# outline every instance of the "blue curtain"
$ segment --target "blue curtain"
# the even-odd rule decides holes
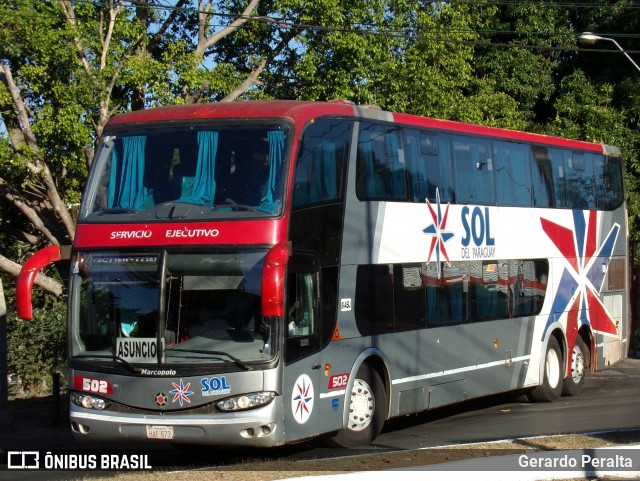
[[[192,191],[189,195],[184,195],[178,199],[178,202],[200,205],[211,204],[214,198],[216,185],[214,178],[215,168],[215,162],[217,153],[218,137],[218,132],[214,131],[198,131],[198,154],[196,170]]]
[[[132,136],[122,138],[123,152],[121,165],[118,164],[117,152],[114,147],[112,154],[112,158],[109,187],[108,190],[108,204],[109,208],[118,207],[138,210],[145,202],[148,195],[148,190],[143,186],[145,161],[145,150],[146,136]]]
[[[362,190],[362,194],[365,198],[376,197],[376,188],[377,182],[376,173],[374,164],[373,143],[370,132],[361,130],[358,151],[358,159],[360,166],[362,169],[362,174],[360,177],[360,186]]]
[[[283,166],[285,142],[284,132],[280,131],[271,131],[267,132],[269,144],[269,158],[270,166],[268,182],[266,188],[265,198],[261,203],[259,209],[269,213],[275,214],[279,211],[281,202],[281,173]]]
[[[409,164],[411,168],[412,184],[414,189],[413,196],[414,198],[424,202],[427,198],[429,193],[427,180],[428,178],[426,166],[426,160],[419,155],[418,148],[417,139],[411,139],[412,141],[408,143],[408,148],[410,160]]]
[[[400,161],[400,154],[398,138],[396,134],[392,133],[385,135],[385,145],[387,161],[387,167],[390,171],[391,177],[391,198],[402,198],[405,196],[404,169],[404,165]]]
[[[330,142],[322,142],[313,149],[313,163],[310,192],[310,202],[319,202],[325,200],[337,199],[337,187],[335,149],[335,144]]]

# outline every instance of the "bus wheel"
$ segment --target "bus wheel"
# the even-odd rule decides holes
[[[563,371],[562,353],[556,337],[551,336],[548,343],[544,361],[544,371],[542,384],[534,389],[530,395],[532,400],[538,402],[550,402],[559,398],[562,392],[563,378]]]
[[[385,421],[387,409],[386,391],[379,375],[370,365],[364,364],[359,370],[353,383],[349,401],[349,415],[347,428],[341,430],[328,440],[333,445],[350,448],[369,445],[379,434]]]
[[[577,395],[582,389],[589,364],[589,351],[585,343],[579,335],[575,341],[574,347],[572,351],[571,368],[571,374],[564,380],[562,394],[570,396]]]

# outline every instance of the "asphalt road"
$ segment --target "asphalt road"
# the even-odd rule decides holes
[[[578,396],[561,398],[553,403],[514,402],[509,396],[498,396],[474,401],[399,420],[390,420],[382,433],[373,446],[401,449],[405,449],[533,436],[633,429],[640,429],[640,359],[626,359],[618,364],[587,377],[583,391]]]
[[[65,426],[31,428],[17,427],[12,431],[0,432],[0,450],[65,450],[72,453],[103,452],[118,449],[122,452],[149,453],[152,466],[225,466],[242,462],[248,458],[269,460],[282,459],[292,460],[328,458],[339,456],[395,450],[405,450],[446,445],[545,435],[566,434],[640,429],[640,359],[628,359],[612,367],[589,376],[580,395],[573,397],[564,397],[553,403],[531,403],[520,400],[513,400],[513,396],[495,396],[389,421],[379,438],[368,448],[348,451],[328,447],[319,440],[288,447],[266,450],[197,449],[179,450],[167,445],[154,444],[150,450],[144,445],[89,446],[76,443]],[[63,472],[40,471],[29,472],[4,471],[0,475],[4,479],[69,479]]]

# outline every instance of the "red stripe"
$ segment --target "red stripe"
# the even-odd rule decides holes
[[[440,130],[446,132],[478,135],[492,137],[498,139],[520,141],[530,143],[547,145],[603,153],[603,146],[599,144],[594,143],[563,138],[549,135],[545,135],[525,132],[458,122],[417,116],[409,114],[394,113],[393,116],[394,121],[406,125],[412,125]]]
[[[213,222],[156,223],[151,224],[78,224],[74,246],[79,249],[88,248],[119,247],[144,247],[172,245],[271,245],[286,240],[286,217],[281,219]]]
[[[601,301],[591,289],[587,289],[587,300],[590,311],[589,315],[591,324],[593,330],[603,332],[614,335],[617,335],[617,329],[615,321],[612,319]]]
[[[595,253],[597,248],[596,240],[597,228],[597,211],[589,211],[589,223],[588,225],[585,252],[583,264],[586,266],[591,259]]]
[[[227,119],[232,118],[286,118],[294,120],[297,124],[302,125],[309,119],[325,115],[341,115],[347,117],[357,117],[353,106],[346,102],[251,101],[241,102],[184,105],[142,110],[118,115],[110,120],[109,126],[130,123],[161,121],[189,121],[219,118]],[[479,135],[512,140],[584,150],[602,153],[604,148],[599,144],[551,136],[497,128],[418,116],[409,114],[384,112],[372,109],[382,117],[386,114],[391,114],[393,121],[403,124],[435,129],[444,131]]]

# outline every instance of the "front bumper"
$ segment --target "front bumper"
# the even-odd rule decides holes
[[[122,441],[161,442],[226,446],[240,446],[267,447],[281,445],[284,441],[283,418],[283,396],[279,396],[266,406],[248,411],[205,414],[171,413],[141,415],[135,414],[112,413],[85,409],[70,403],[70,414],[71,428],[76,440],[83,442],[105,442]],[[146,426],[173,426],[173,435],[172,439],[149,439]]]

